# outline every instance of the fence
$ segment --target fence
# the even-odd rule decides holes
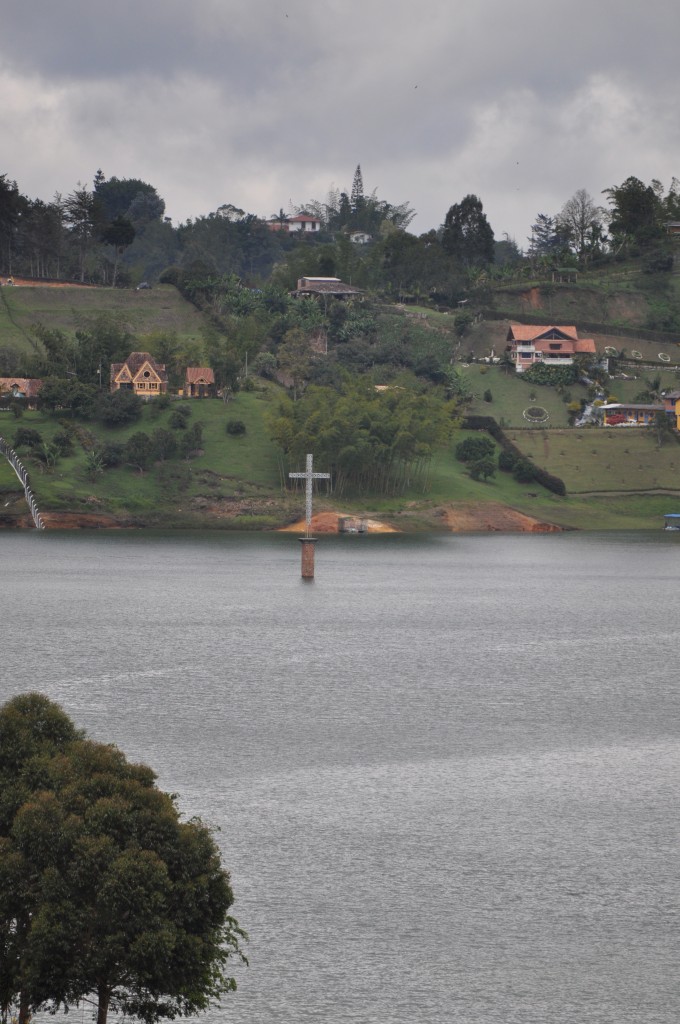
[[[36,529],[46,529],[32,491],[29,484],[28,473],[15,452],[5,440],[0,435],[0,450],[7,459],[14,470],[24,489],[25,495]]]

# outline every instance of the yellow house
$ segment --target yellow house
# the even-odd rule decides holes
[[[664,394],[663,398],[666,411],[673,414],[675,418],[675,428],[680,431],[680,391],[673,391]]]
[[[131,390],[143,398],[149,398],[167,392],[168,384],[168,379],[165,365],[159,363],[147,352],[133,352],[124,363],[117,363],[111,364],[111,375],[110,390],[115,391],[120,389]]]

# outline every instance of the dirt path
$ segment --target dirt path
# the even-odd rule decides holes
[[[561,532],[562,528],[554,524],[547,523],[506,506],[494,503],[467,503],[444,507],[442,517],[452,532],[477,532],[481,531],[500,532],[521,532],[530,533]]]

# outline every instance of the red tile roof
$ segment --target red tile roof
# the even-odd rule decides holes
[[[188,384],[202,383],[211,384],[215,383],[214,373],[211,368],[203,367],[187,367],[185,378]]]
[[[18,391],[27,398],[32,398],[36,397],[43,385],[42,379],[37,379],[14,377],[4,377],[0,379],[0,392],[13,391]]]

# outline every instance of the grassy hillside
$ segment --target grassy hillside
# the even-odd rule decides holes
[[[458,502],[473,504],[495,502],[558,525],[589,529],[658,527],[664,512],[680,510],[680,446],[671,442],[659,450],[652,433],[642,430],[570,429],[567,404],[587,396],[583,385],[573,385],[561,396],[555,389],[534,385],[497,367],[469,361],[470,354],[478,358],[503,352],[508,321],[481,321],[461,341],[455,333],[455,313],[392,307],[383,310],[382,334],[398,338],[400,320],[408,321],[414,351],[435,355],[445,363],[452,357],[475,395],[469,412],[494,417],[523,452],[566,483],[569,496],[560,499],[534,484],[520,484],[503,472],[487,482],[473,482],[452,452],[461,434],[433,459],[428,478],[395,499],[349,498],[339,503],[320,493],[318,505],[366,513],[412,527],[438,527],[443,507]],[[219,399],[191,403],[192,419],[203,422],[203,451],[189,461],[173,458],[142,473],[128,466],[110,469],[93,480],[88,474],[85,449],[92,439],[83,434],[72,455],[62,458],[49,473],[26,453],[32,485],[41,510],[98,513],[131,523],[171,526],[219,525],[240,528],[265,528],[284,524],[303,514],[303,497],[283,490],[277,449],[270,440],[263,417],[277,394],[276,385],[267,385],[257,393],[240,393],[226,407]],[[0,344],[30,351],[30,327],[36,321],[71,334],[82,319],[111,311],[121,316],[141,346],[145,334],[168,329],[187,341],[201,337],[202,317],[172,286],[162,286],[143,292],[90,288],[0,288]],[[680,359],[680,347],[671,347],[671,366],[659,359],[659,343],[617,336],[613,325],[611,334],[596,336],[597,345],[639,352],[649,365],[633,360],[622,367],[626,375],[610,383],[615,399],[631,401],[645,388],[645,378],[660,376],[662,388],[679,388],[680,382],[673,364]],[[142,422],[115,431],[94,423],[84,425],[97,441],[123,441],[133,433],[167,427],[171,410],[157,412],[152,403],[145,407]],[[11,441],[18,426],[31,426],[48,440],[62,427],[56,418],[40,413],[28,413],[19,421],[0,410],[0,433]],[[579,322],[578,311],[595,315],[595,305],[551,306],[545,321]],[[0,506],[18,492],[17,480],[4,460],[0,460]],[[522,413],[529,406],[542,406],[549,416],[544,427],[529,426]],[[227,418],[243,419],[247,433],[238,439],[225,433]],[[637,301],[632,287],[623,290],[627,302]]]
[[[112,313],[121,317],[122,321],[137,338],[154,331],[175,331],[180,339],[193,340],[201,336],[202,315],[170,285],[160,285],[150,290],[109,289],[90,287],[0,287],[0,339],[3,346],[26,352],[32,352],[31,328],[36,322],[61,330],[68,335],[73,335],[84,318],[91,318],[101,313]]]

